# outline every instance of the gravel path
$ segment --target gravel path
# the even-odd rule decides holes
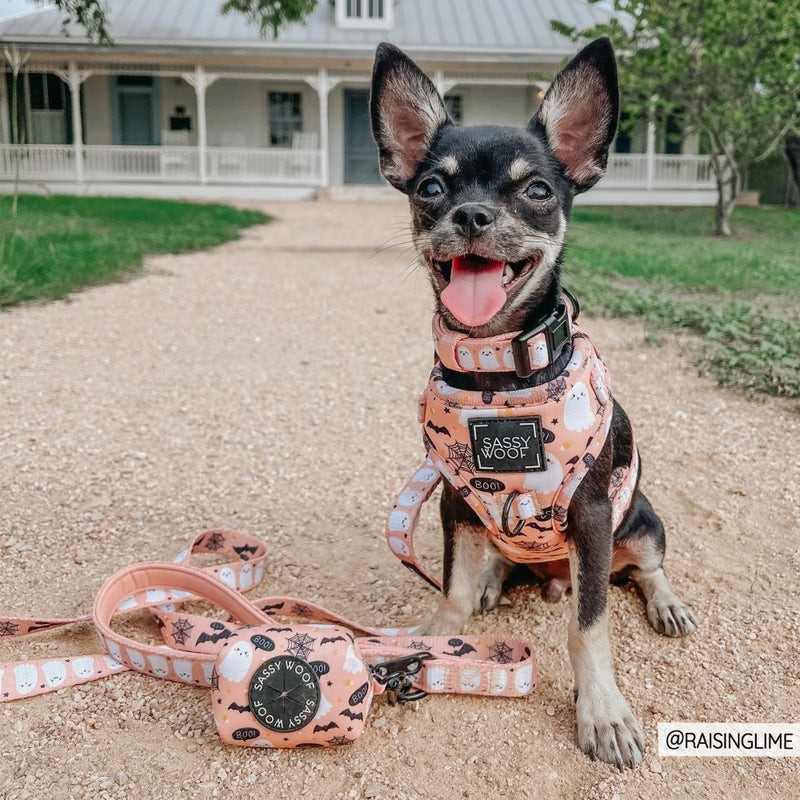
[[[393,560],[382,539],[383,521],[394,495],[424,456],[414,414],[430,361],[430,294],[423,276],[413,268],[402,201],[364,204],[319,202],[268,206],[281,221],[248,230],[240,240],[205,253],[152,257],[142,278],[78,294],[67,301],[0,313],[0,483],[2,502],[0,610],[7,615],[71,616],[85,611],[106,574],[135,560],[172,558],[195,532],[211,526],[239,527],[267,541],[273,556],[258,594],[289,593],[319,601],[361,621],[390,625],[416,622],[434,608],[435,594]],[[526,701],[435,696],[414,709],[375,704],[364,736],[350,748],[269,752],[224,747],[216,738],[206,692],[129,673],[60,693],[0,706],[0,798],[387,798],[712,798],[797,798],[800,794],[798,760],[657,758],[656,727],[659,720],[798,722],[798,531],[800,527],[800,416],[795,405],[738,397],[697,376],[677,339],[647,345],[641,325],[592,319],[587,325],[611,367],[616,393],[634,422],[645,470],[644,487],[668,526],[667,568],[677,591],[694,606],[702,628],[685,642],[654,634],[632,589],[610,591],[611,629],[619,684],[644,728],[648,746],[640,769],[621,773],[578,752],[565,639],[570,604],[546,605],[530,587],[510,592],[511,604],[470,622],[470,631],[512,634],[533,642],[539,659],[540,687]],[[0,645],[0,660],[96,652],[97,644],[89,625]],[[435,566],[440,555],[434,508],[430,508],[419,533],[422,555]],[[143,620],[140,635],[154,636]]]

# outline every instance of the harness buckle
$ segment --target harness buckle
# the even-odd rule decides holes
[[[544,320],[532,329],[521,333],[511,341],[516,375],[521,378],[529,377],[535,370],[531,364],[528,343],[531,339],[541,333],[545,333],[545,341],[547,349],[548,363],[552,363],[570,338],[570,321],[566,304],[562,300]]]
[[[370,666],[373,679],[378,683],[385,686],[388,699],[391,705],[402,704],[418,700],[426,696],[428,692],[413,687],[413,679],[421,672],[424,660],[433,658],[432,653],[425,651]]]

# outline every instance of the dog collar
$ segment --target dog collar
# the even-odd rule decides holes
[[[515,372],[519,377],[524,378],[554,362],[571,336],[572,321],[577,318],[579,310],[578,303],[570,293],[566,293],[573,308],[572,316],[563,298],[557,305],[555,309],[530,330],[512,332],[492,337],[476,338],[448,328],[441,314],[435,314],[433,320],[433,335],[437,354],[444,367],[460,372]]]

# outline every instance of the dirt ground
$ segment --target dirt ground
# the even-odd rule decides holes
[[[368,624],[409,625],[430,614],[437,595],[396,561],[383,542],[383,522],[397,491],[424,458],[415,407],[431,361],[429,288],[413,262],[403,202],[317,202],[267,206],[281,221],[245,231],[241,240],[198,254],[152,257],[142,278],[73,295],[67,302],[19,307],[0,315],[0,490],[2,499],[0,612],[4,615],[72,616],[87,611],[105,575],[135,560],[172,558],[194,533],[215,525],[246,530],[268,542],[272,557],[256,596],[285,593],[312,599]],[[795,404],[738,397],[697,375],[683,341],[669,337],[654,345],[639,324],[595,319],[585,323],[611,368],[616,394],[633,421],[644,466],[643,487],[664,519],[668,534],[666,567],[677,592],[693,606],[702,626],[685,641],[660,637],[649,627],[639,597],[629,588],[610,589],[610,622],[618,684],[642,724],[647,743],[641,767],[621,773],[578,752],[566,642],[570,599],[548,606],[530,586],[511,590],[508,604],[469,623],[469,631],[524,637],[538,652],[539,688],[524,700],[454,696],[428,697],[415,707],[391,707],[377,698],[363,736],[351,747],[271,752],[223,746],[216,737],[207,692],[131,673],[0,707],[0,798],[22,798],[420,798],[756,798],[800,798],[800,765],[796,759],[657,757],[658,721],[797,722],[800,718],[798,683],[798,532],[800,528],[800,414]],[[0,644],[0,661],[96,652],[99,644],[88,624]],[[441,563],[434,507],[424,513],[418,547],[429,565]]]

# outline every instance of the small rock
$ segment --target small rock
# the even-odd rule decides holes
[[[546,714],[551,717],[553,717],[554,716],[556,712],[554,706],[550,705],[546,707]]]
[[[128,777],[126,773],[120,770],[115,777],[116,783],[121,786],[125,786],[128,782]]]
[[[653,760],[650,765],[650,771],[657,774],[661,774],[663,772],[661,764],[658,760]]]
[[[378,796],[382,787],[378,784],[372,784],[365,788],[364,795],[365,798],[373,798]]]

